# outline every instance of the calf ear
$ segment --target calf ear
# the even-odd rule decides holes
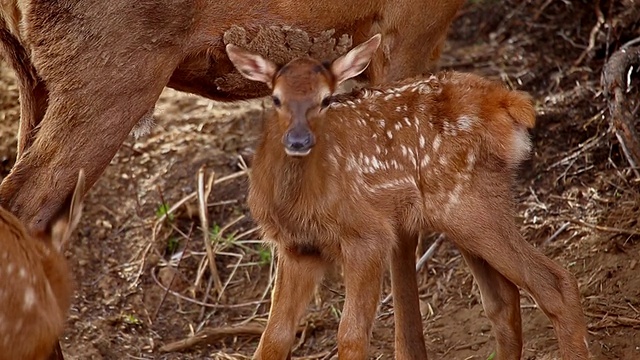
[[[330,69],[337,80],[337,85],[362,73],[366,69],[379,46],[381,42],[381,34],[376,34],[368,40],[352,49],[346,54],[336,59],[331,65]]]
[[[277,66],[272,62],[255,53],[250,52],[232,44],[228,44],[226,47],[226,51],[229,58],[237,70],[246,78],[250,80],[263,82],[271,88],[273,78],[277,70]]]

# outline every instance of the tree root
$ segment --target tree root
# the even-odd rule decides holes
[[[637,68],[640,64],[640,46],[623,47],[614,53],[609,59],[605,65],[603,71],[603,84],[605,95],[608,100],[608,105],[612,124],[625,156],[633,169],[637,178],[640,178],[639,168],[640,162],[640,137],[636,128],[638,112],[638,108],[632,109],[634,99],[625,94],[630,86],[630,71],[633,71],[632,67]]]

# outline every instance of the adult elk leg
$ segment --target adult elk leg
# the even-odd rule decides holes
[[[271,360],[291,359],[291,349],[294,343],[298,324],[313,295],[317,284],[323,276],[326,268],[326,262],[316,256],[294,255],[281,246],[278,253],[277,270],[267,325],[262,335],[254,359]]]
[[[483,306],[486,314],[492,324],[497,344],[498,359],[520,359],[522,354],[522,331],[520,305],[520,296],[518,287],[489,265],[486,261],[463,250],[459,250],[469,267],[480,290]]]
[[[492,199],[491,205],[483,198],[476,198],[469,196],[465,207],[459,209],[447,219],[456,226],[450,229],[451,238],[461,250],[481,259],[507,279],[529,293],[552,322],[559,344],[562,360],[588,360],[589,352],[586,343],[587,330],[576,279],[573,275],[526,242],[515,225],[512,214],[507,201],[500,204],[498,199]],[[497,359],[505,359],[507,354],[498,354]],[[510,326],[504,323],[499,329]],[[506,321],[501,316],[499,321]],[[496,275],[493,279],[500,279]],[[505,297],[506,292],[500,296]],[[508,296],[514,297],[514,293]]]
[[[128,70],[124,64],[118,71],[124,75],[112,80],[117,86],[106,86],[98,78],[110,78],[110,73],[101,73],[98,68],[91,74],[92,81],[84,80],[85,86],[74,89],[59,89],[51,83],[49,105],[33,143],[20,157],[10,173],[0,185],[0,206],[7,208],[22,220],[31,232],[38,233],[45,231],[44,225],[49,223],[72,192],[78,170],[85,168],[87,190],[92,186],[109,163],[135,124],[155,103],[178,61],[171,52],[155,54],[152,58],[148,57],[143,67],[136,63],[131,64]],[[70,70],[69,83],[74,81]]]
[[[415,268],[415,252],[419,237],[406,234],[402,234],[398,244],[391,255],[391,279],[393,296],[395,329],[395,359],[406,359],[427,360],[427,355],[424,340],[421,313],[420,314],[416,273]]]
[[[379,240],[364,238],[342,244],[343,271],[345,280],[346,296],[338,332],[338,357],[342,360],[362,360],[367,359],[370,336],[373,322],[380,298],[383,275],[387,265],[389,252],[382,250],[379,246],[385,246],[384,242],[391,245],[390,241],[391,237],[380,236]]]

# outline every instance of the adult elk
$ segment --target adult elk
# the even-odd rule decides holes
[[[94,184],[134,126],[152,108],[165,86],[219,100],[232,100],[252,98],[269,94],[266,86],[243,80],[225,87],[218,81],[235,72],[225,53],[223,35],[232,27],[241,27],[252,37],[264,28],[288,26],[302,30],[312,37],[332,28],[338,34],[349,34],[356,45],[376,32],[385,33],[385,42],[363,78],[373,83],[402,78],[430,71],[440,52],[447,30],[463,0],[236,0],[209,1],[203,0],[83,0],[1,0],[0,51],[18,74],[21,105],[21,121],[17,163],[0,187],[0,204],[18,216],[30,231],[40,231],[58,212],[73,188],[74,176],[81,167],[86,170],[87,190]],[[282,39],[261,39],[263,53],[271,53]]]
[[[84,174],[80,172],[74,193],[67,213],[52,223],[46,232],[37,237],[29,234],[19,219],[3,208],[0,208],[0,360],[14,360],[19,359],[44,360],[51,354],[63,329],[73,292],[73,280],[62,251],[70,236],[80,220],[82,209],[82,198],[84,191]]]
[[[254,158],[248,202],[253,216],[278,250],[277,274],[268,321],[255,356],[259,359],[279,360],[289,357],[297,326],[325,269],[333,263],[342,263],[346,295],[338,332],[338,355],[340,359],[366,359],[374,316],[379,302],[383,274],[390,260],[396,325],[396,359],[426,359],[414,266],[418,232],[428,229],[446,233],[460,251],[478,282],[485,312],[492,323],[497,345],[497,359],[521,359],[522,349],[519,286],[530,293],[553,323],[563,360],[587,359],[586,328],[577,283],[571,274],[524,241],[515,223],[511,188],[517,167],[529,154],[531,146],[527,130],[535,124],[535,113],[529,96],[473,75],[454,72],[415,78],[335,96],[337,86],[364,71],[382,41],[379,34],[327,65],[308,57],[296,59],[281,67],[257,54],[227,44],[229,58],[243,75],[271,87],[274,107],[266,116],[263,130]]]

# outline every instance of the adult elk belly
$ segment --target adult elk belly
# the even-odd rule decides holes
[[[16,165],[0,186],[0,204],[16,214],[30,231],[41,231],[58,212],[73,190],[74,176],[80,168],[85,168],[87,189],[94,184],[137,122],[152,108],[165,86],[223,101],[250,98],[269,94],[265,85],[246,80],[236,72],[225,54],[224,45],[230,42],[272,57],[282,63],[305,54],[332,60],[353,46],[364,41],[374,33],[382,33],[386,39],[361,78],[373,84],[420,74],[433,70],[448,29],[463,0],[377,0],[364,2],[352,0],[226,0],[222,1],[182,0],[133,1],[129,0],[59,0],[3,0],[0,19],[0,53],[14,69],[18,77],[21,105],[21,121]]]

